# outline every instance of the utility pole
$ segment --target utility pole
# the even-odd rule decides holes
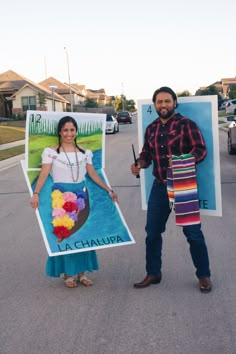
[[[67,62],[68,78],[69,86],[70,96],[71,112],[73,112],[73,107],[72,92],[71,87],[70,76],[69,61],[69,59],[67,49],[68,48],[64,47],[65,53],[66,51]]]
[[[45,55],[44,60],[45,74],[45,79],[47,79],[47,64],[46,57]]]
[[[55,101],[54,92],[57,87],[58,86],[52,85],[50,85],[49,88],[51,89],[52,93],[52,111],[55,111]]]
[[[123,85],[123,81],[122,83],[122,109],[124,112],[124,98]]]

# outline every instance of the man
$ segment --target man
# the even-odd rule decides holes
[[[133,284],[136,289],[144,288],[153,284],[160,283],[162,278],[161,267],[162,263],[161,259],[162,251],[162,234],[165,230],[166,223],[171,212],[167,189],[167,168],[172,166],[172,155],[179,156],[185,154],[191,154],[194,158],[196,164],[202,161],[206,156],[206,148],[204,140],[200,131],[195,122],[174,112],[177,105],[177,97],[174,91],[168,87],[161,87],[154,92],[153,97],[153,103],[157,112],[159,117],[148,126],[145,133],[144,144],[136,164],[131,165],[131,171],[133,175],[138,175],[141,168],[148,168],[153,161],[153,174],[155,178],[152,187],[148,203],[146,229],[146,276],[141,282]],[[207,293],[211,291],[212,287],[210,276],[210,271],[208,253],[200,223],[196,224],[183,226],[183,232],[190,246],[190,252],[193,263],[196,269],[196,275],[199,281],[199,287],[201,292]]]

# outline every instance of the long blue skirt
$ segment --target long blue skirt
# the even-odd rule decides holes
[[[73,276],[86,271],[92,272],[99,269],[98,264],[97,256],[95,251],[86,251],[84,252],[74,253],[66,255],[57,256],[49,257],[46,264],[46,275],[50,277],[60,277],[60,275],[64,273],[69,276]],[[78,184],[76,183],[56,183],[61,186],[65,189],[63,190],[75,192],[79,189],[83,189],[84,182]]]
[[[46,275],[50,277],[58,277],[65,272],[66,275],[73,276],[86,271],[92,272],[99,269],[98,264],[97,256],[95,251],[84,251],[86,252],[75,253],[66,255],[49,257],[46,264]]]

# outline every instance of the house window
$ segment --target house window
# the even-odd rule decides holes
[[[25,96],[23,97],[22,98],[22,108],[24,112],[28,110],[36,110],[36,96]]]

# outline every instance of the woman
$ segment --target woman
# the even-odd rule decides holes
[[[99,186],[108,192],[113,201],[117,202],[117,195],[103,181],[96,172],[92,164],[92,159],[93,153],[89,150],[85,150],[77,145],[76,139],[78,127],[76,122],[71,116],[66,116],[61,118],[58,124],[58,145],[54,147],[44,149],[42,156],[42,167],[30,202],[31,206],[35,209],[39,207],[39,200],[40,192],[49,174],[51,174],[54,183],[68,190],[76,185],[77,189],[83,190],[85,177],[88,172],[89,177]],[[46,268],[46,275],[53,277],[58,277],[64,273],[64,278],[65,286],[69,288],[73,288],[77,287],[79,282],[85,286],[90,286],[94,283],[85,276],[85,271],[92,271],[98,269],[98,263],[95,250],[58,256],[48,257]]]

